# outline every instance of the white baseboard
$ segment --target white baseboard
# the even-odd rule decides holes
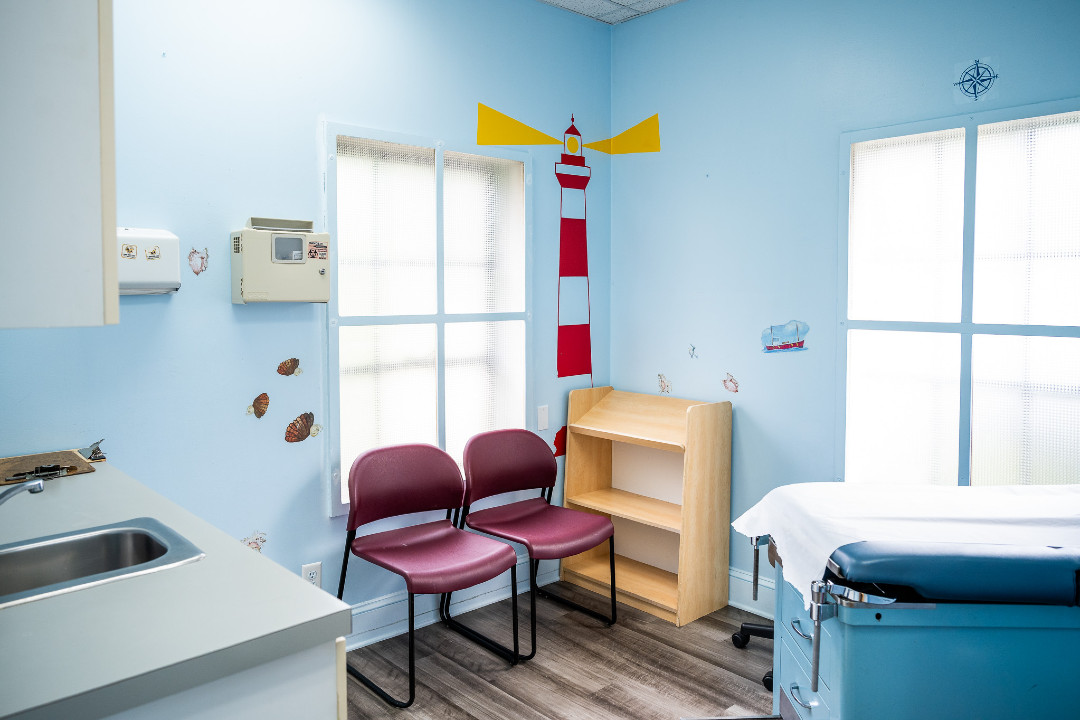
[[[348,651],[408,632],[407,611],[407,592],[401,591],[360,603],[352,607],[353,632],[346,638]],[[775,595],[775,583],[772,577],[759,577],[757,601],[753,600],[752,573],[731,567],[729,571],[729,605],[769,619],[774,619]],[[456,616],[509,597],[508,582],[501,576],[477,586],[454,593],[451,600],[452,614]],[[416,599],[416,628],[439,622],[437,603],[439,595],[418,595]],[[529,591],[529,568],[527,558],[518,557],[518,593]],[[541,587],[559,580],[557,564],[553,569],[538,575],[537,582]]]
[[[753,600],[753,576],[750,572],[731,567],[729,571],[729,599],[728,604],[734,607],[745,610],[769,619],[774,619],[775,597],[775,579],[759,575],[757,600]]]

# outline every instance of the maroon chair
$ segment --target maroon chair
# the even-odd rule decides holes
[[[550,501],[557,474],[557,466],[553,453],[542,438],[527,430],[508,429],[482,433],[471,438],[464,449],[466,489],[461,519],[459,525],[524,545],[530,556],[531,652],[519,659],[530,660],[536,653],[536,595],[565,605],[600,620],[610,626],[616,622],[614,530],[611,520],[604,516],[551,505]],[[562,559],[596,547],[606,539],[609,543],[611,606],[610,617],[539,588],[536,581],[539,561],[543,559]],[[541,496],[472,512],[469,507],[478,500],[503,493],[531,489],[541,489]]]
[[[347,671],[390,705],[401,708],[410,706],[415,698],[415,594],[445,594],[481,583],[510,570],[513,602],[513,651],[501,647],[500,654],[513,665],[518,661],[518,635],[516,589],[516,552],[504,543],[459,529],[451,521],[451,515],[462,507],[464,486],[459,467],[449,455],[434,446],[414,444],[380,448],[363,453],[353,463],[349,475],[350,509],[347,526],[348,531],[338,590],[339,600],[343,594],[350,553],[401,576],[405,581],[408,593],[409,635],[409,695],[407,701],[397,700],[353,667],[347,665]],[[447,518],[357,537],[357,528],[379,519],[432,510],[446,510]]]

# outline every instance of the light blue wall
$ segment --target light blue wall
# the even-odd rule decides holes
[[[612,383],[621,388],[656,393],[658,372],[667,375],[675,396],[734,402],[733,515],[737,516],[774,487],[791,482],[832,480],[840,472],[835,450],[838,157],[840,132],[1080,95],[1080,2],[1062,0],[1026,3],[962,0],[893,3],[839,0],[820,2],[728,0],[690,0],[613,28],[612,128],[622,128],[658,111],[663,145],[660,154],[614,158],[612,174]],[[759,337],[764,327],[794,319],[806,321],[811,327],[805,352],[762,354]],[[959,97],[952,84],[976,58],[990,63],[1000,75],[992,95],[976,103]],[[749,543],[733,534],[733,564],[745,572],[751,567]],[[738,394],[726,392],[721,383],[729,372],[740,382]],[[690,343],[696,345],[699,359],[689,358]]]
[[[610,125],[610,32],[608,26],[531,0],[325,0],[311,2],[216,0],[114,0],[118,222],[126,226],[164,228],[180,236],[183,257],[193,248],[209,250],[209,269],[197,277],[184,264],[181,291],[171,297],[122,297],[120,325],[96,329],[0,331],[2,355],[0,456],[82,446],[103,437],[110,462],[240,540],[257,529],[268,535],[263,553],[296,573],[304,562],[323,561],[324,588],[335,590],[345,532],[343,518],[329,519],[323,435],[294,445],[284,442],[286,424],[307,410],[326,425],[326,306],[309,304],[231,305],[229,235],[253,215],[316,220],[320,205],[317,132],[320,115],[329,121],[442,140],[448,148],[475,152],[477,102],[498,109],[559,138],[574,113],[587,139],[602,139]],[[588,384],[588,378],[555,379],[555,342],[559,196],[553,168],[560,146],[533,147],[533,181],[534,401],[550,406],[552,429],[542,433],[550,442],[565,419],[567,391]],[[608,286],[610,163],[594,154],[589,214],[594,288]],[[597,383],[607,382],[608,295],[603,289],[592,297]],[[376,570],[371,583],[351,582],[346,599],[357,604],[401,589],[398,579]],[[270,393],[270,411],[259,421],[244,410],[260,392]],[[275,373],[279,361],[299,357],[303,375],[285,378]]]
[[[663,152],[610,158],[586,151],[594,175],[588,189],[595,381],[634,391],[657,392],[657,373],[665,373],[676,396],[734,402],[733,515],[781,483],[834,478],[837,144],[842,131],[1080,95],[1080,5],[1073,0],[910,2],[690,0],[613,28],[531,0],[322,0],[315,2],[115,0],[118,220],[124,225],[167,228],[180,236],[183,250],[208,248],[211,268],[199,277],[184,267],[182,291],[167,298],[121,298],[121,325],[101,329],[0,331],[0,455],[79,446],[104,436],[111,462],[239,539],[258,529],[269,535],[264,554],[295,572],[303,562],[323,561],[325,587],[333,589],[344,531],[343,519],[328,519],[323,436],[294,445],[283,442],[286,422],[309,409],[325,424],[325,308],[315,305],[232,306],[229,291],[228,235],[252,215],[316,219],[319,206],[317,119],[445,140],[449,147],[475,151],[476,102],[483,102],[558,137],[573,112],[586,141],[605,138],[659,112]],[[535,404],[550,405],[549,442],[565,416],[567,391],[588,380],[554,378],[559,191],[552,173],[558,147],[533,147]],[[1001,76],[994,96],[973,106],[957,101],[952,84],[973,59],[990,60]],[[811,324],[807,352],[764,356],[758,340],[763,327],[795,318]],[[359,604],[396,590],[392,578],[377,576],[373,585],[351,584],[347,600]],[[263,391],[271,395],[273,412],[257,422],[243,411]],[[305,373],[286,379],[274,373],[278,361],[299,357]],[[733,537],[733,563],[744,572],[751,566],[744,538]],[[741,384],[734,396],[720,385],[729,371]]]

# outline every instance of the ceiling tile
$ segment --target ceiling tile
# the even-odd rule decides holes
[[[610,24],[617,24],[625,21],[681,1],[682,0],[540,0],[541,2],[568,10]]]
[[[596,18],[609,24],[616,24],[636,17],[642,14],[640,11],[627,7],[620,7],[601,15]]]
[[[681,0],[634,0],[625,4],[642,13],[650,12],[681,2]]]

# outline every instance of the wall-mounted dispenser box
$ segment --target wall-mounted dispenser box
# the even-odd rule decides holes
[[[175,292],[181,287],[179,238],[167,230],[117,227],[119,295],[132,295],[163,294]]]
[[[232,253],[232,303],[237,304],[260,302],[328,302],[330,289],[329,262],[329,233],[313,233],[313,222],[252,217],[244,229],[231,233]]]

